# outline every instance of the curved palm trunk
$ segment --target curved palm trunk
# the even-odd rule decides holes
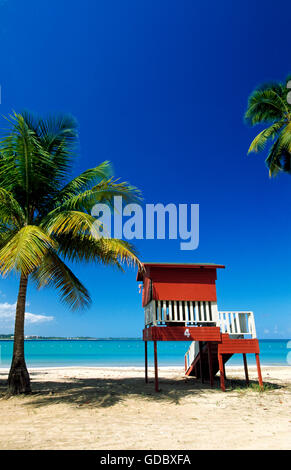
[[[13,357],[8,379],[8,391],[13,394],[28,393],[31,391],[30,382],[30,378],[27,369],[24,356],[24,331],[25,309],[28,278],[28,277],[21,274],[19,289],[16,311],[15,323],[14,338]]]

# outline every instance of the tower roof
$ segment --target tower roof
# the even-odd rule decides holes
[[[190,269],[205,268],[210,269],[225,268],[225,266],[220,264],[210,263],[181,263],[159,262],[145,262],[143,263],[142,263],[145,270],[152,267],[154,268],[167,269]],[[143,273],[141,269],[139,269],[137,276],[137,281],[142,281],[143,279]]]

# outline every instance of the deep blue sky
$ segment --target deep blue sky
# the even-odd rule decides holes
[[[291,6],[289,1],[247,0],[232,1],[152,0],[0,0],[0,39],[1,57],[0,80],[2,91],[1,115],[26,109],[41,113],[60,111],[72,113],[80,124],[80,156],[74,169],[74,175],[107,159],[113,161],[115,174],[141,188],[146,203],[200,203],[200,244],[198,250],[181,252],[177,241],[140,241],[136,244],[142,260],[224,263],[227,269],[218,273],[218,303],[220,309],[247,309],[255,312],[259,337],[291,338],[290,207],[291,177],[286,175],[269,180],[263,155],[247,156],[248,145],[259,129],[249,128],[242,122],[248,96],[255,86],[267,80],[283,80],[291,70],[290,57],[290,24]],[[27,310],[33,314],[52,316],[52,321],[27,323],[26,333],[48,335],[139,336],[143,326],[143,312],[133,269],[122,274],[111,269],[91,265],[75,267],[75,271],[92,293],[93,305],[88,312],[73,314],[60,304],[54,292],[29,289]],[[17,279],[1,281],[0,332],[12,332],[11,312],[17,295]]]

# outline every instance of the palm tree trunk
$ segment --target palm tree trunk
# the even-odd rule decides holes
[[[15,395],[16,394],[27,393],[31,392],[30,379],[25,362],[24,351],[24,331],[25,309],[28,278],[27,276],[21,275],[16,310],[13,355],[12,362],[8,378],[8,392]]]

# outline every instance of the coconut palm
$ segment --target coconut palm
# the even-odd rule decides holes
[[[268,155],[265,161],[268,168],[270,177],[275,175],[282,171],[291,173],[291,106],[287,99],[288,92],[290,92],[286,85],[290,82],[290,76],[285,83],[266,83],[255,89],[249,98],[247,110],[245,114],[245,121],[253,126],[257,124],[269,125],[257,135],[250,145],[248,152],[259,152],[264,150],[269,143]]]
[[[112,179],[109,162],[104,162],[69,181],[77,140],[77,127],[74,119],[65,115],[43,119],[26,112],[8,117],[9,125],[0,142],[0,275],[5,276],[14,271],[19,275],[19,289],[16,309],[13,357],[8,379],[8,390],[13,394],[31,392],[30,381],[24,357],[24,326],[27,285],[30,278],[38,288],[45,286],[55,287],[63,301],[73,309],[88,307],[90,303],[90,295],[85,287],[66,264],[66,262],[97,262],[122,268],[122,262],[139,263],[134,248],[126,242],[121,240],[96,237],[92,229],[95,219],[91,214],[91,209],[96,203],[103,202],[111,203],[113,195],[120,195],[127,200],[138,199],[140,194],[137,189],[124,182]]]

